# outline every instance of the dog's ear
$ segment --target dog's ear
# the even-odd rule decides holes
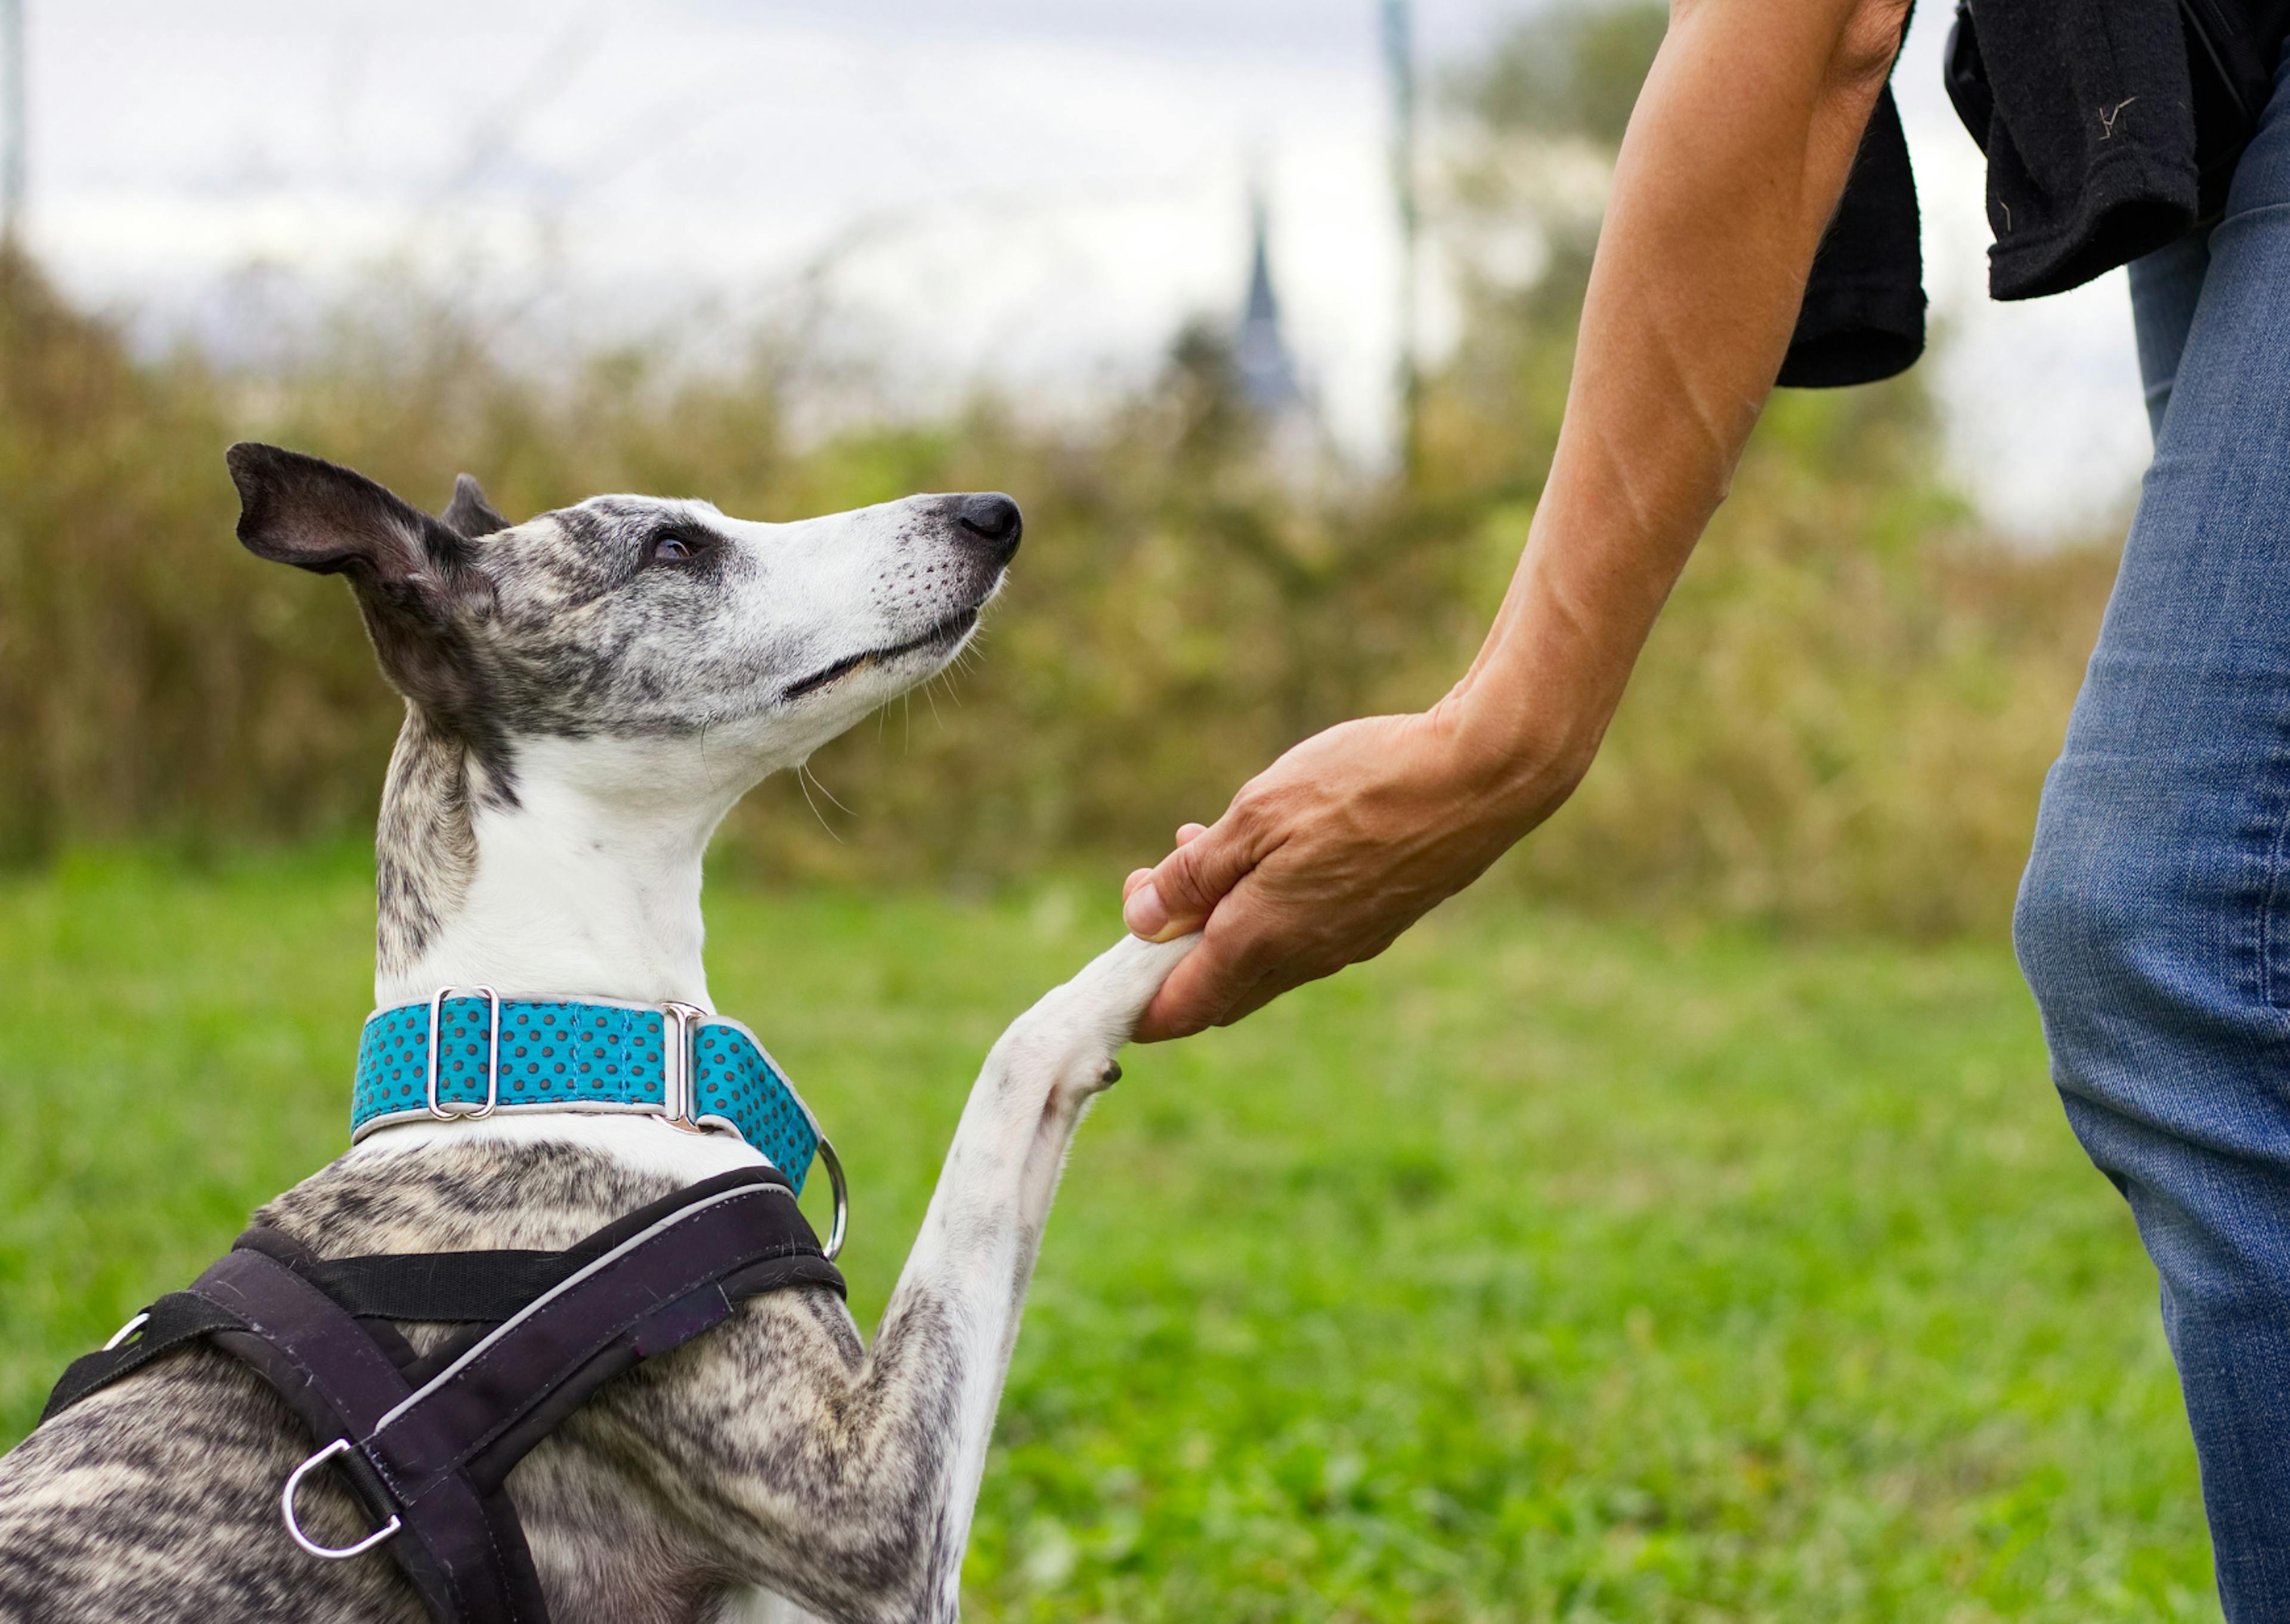
[[[468,622],[484,616],[492,604],[492,583],[473,564],[476,551],[468,540],[364,476],[322,460],[260,444],[241,443],[228,449],[228,463],[244,505],[236,532],[244,546],[260,556],[317,572],[348,575],[383,671],[402,693],[467,737],[489,737],[484,664],[472,646]]]
[[[475,476],[464,472],[457,476],[452,500],[440,516],[445,526],[472,541],[511,527],[511,522],[489,503]]]
[[[230,446],[226,460],[243,503],[236,532],[242,543],[259,556],[321,573],[349,572],[359,584],[397,589],[442,587],[470,561],[467,540],[370,479],[317,458],[251,441]]]

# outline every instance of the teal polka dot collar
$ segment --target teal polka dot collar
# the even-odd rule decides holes
[[[837,1190],[837,1236],[842,1228],[841,1171],[815,1117],[768,1053],[745,1025],[682,1004],[644,1005],[598,999],[503,997],[489,988],[442,988],[430,1000],[374,1012],[364,1025],[353,1100],[353,1140],[389,1124],[544,1111],[653,1115],[692,1131],[729,1131],[767,1158],[801,1192],[814,1157],[823,1156]]]

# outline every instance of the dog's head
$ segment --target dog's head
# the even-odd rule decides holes
[[[679,742],[704,749],[711,780],[744,781],[797,761],[871,709],[946,667],[973,635],[981,609],[998,589],[1021,534],[1018,505],[1002,494],[922,496],[821,518],[778,524],[731,519],[706,501],[605,495],[512,525],[464,474],[446,510],[432,517],[364,476],[318,459],[259,444],[238,444],[228,458],[243,504],[237,535],[259,556],[350,579],[385,674],[436,728],[466,743],[488,776],[487,791],[513,800],[519,745],[535,740],[622,741],[637,748],[606,752],[625,761],[655,759]]]

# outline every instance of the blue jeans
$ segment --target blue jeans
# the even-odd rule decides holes
[[[2160,1278],[2162,1310],[2198,1450],[2223,1606],[2235,1624],[2290,1619],[2290,97],[2287,63],[2258,138],[2240,164],[2220,223],[2133,268],[2134,307],[2157,443],[2111,600],[2060,758],[2047,780],[2014,927],[2020,961],[2038,1002],[2066,1113],[2089,1156],[2126,1196]]]

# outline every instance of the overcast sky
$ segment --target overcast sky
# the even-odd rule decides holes
[[[714,303],[737,313],[768,304],[809,268],[831,284],[845,316],[908,376],[957,389],[976,377],[1053,392],[1137,373],[1189,314],[1230,311],[1242,289],[1248,188],[1260,180],[1272,201],[1275,265],[1295,345],[1340,434],[1367,452],[1388,434],[1397,261],[1388,195],[1373,0],[666,0],[606,6],[484,0],[31,0],[33,241],[73,286],[159,329],[193,322],[216,335],[218,295],[255,263],[316,290],[393,255],[507,296],[544,289],[561,321],[645,320]],[[2005,308],[1985,302],[1979,158],[1936,87],[1943,8],[1927,6],[1899,76],[1926,207],[1929,284],[1938,323],[1958,335],[1940,374],[1959,471],[1998,522],[2034,536],[2090,522],[2120,502],[2145,459],[2144,432],[2119,275],[2068,299]],[[1518,0],[1417,0],[1423,54],[1452,61],[1517,13]]]

